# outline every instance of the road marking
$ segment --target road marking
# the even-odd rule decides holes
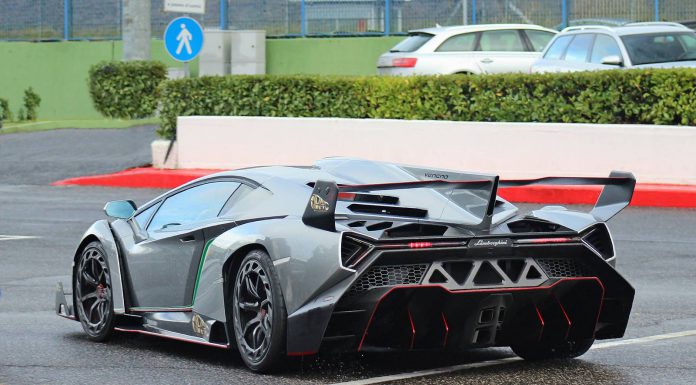
[[[509,357],[500,359],[483,361],[475,363],[463,364],[426,370],[377,377],[333,384],[336,385],[366,385],[377,384],[386,382],[403,380],[455,372],[472,369],[488,367],[523,361],[520,357]],[[693,336],[696,336],[696,330],[685,331],[637,338],[615,341],[599,343],[593,345],[592,350],[601,349],[652,342],[656,341]]]
[[[31,236],[11,235],[0,235],[0,241],[13,240],[33,239],[36,239],[40,237],[35,236]]]
[[[696,336],[696,330],[690,330],[686,331],[656,335],[637,338],[622,340],[605,342],[596,344],[592,346],[591,350],[608,348],[620,346],[638,344],[669,339],[679,338],[683,337]]]

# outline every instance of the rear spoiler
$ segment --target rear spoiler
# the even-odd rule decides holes
[[[548,177],[535,179],[519,180],[505,180],[499,182],[499,187],[518,187],[536,185],[557,185],[564,186],[595,185],[604,186],[596,202],[594,207],[590,212],[598,221],[606,222],[630,204],[634,192],[636,181],[635,177],[631,172],[616,171],[612,171],[608,177],[592,177],[588,178],[574,177]]]
[[[488,179],[465,181],[455,181],[433,180],[357,185],[344,185],[338,186],[335,182],[318,180],[314,185],[313,191],[302,218],[306,225],[329,231],[335,231],[335,211],[339,193],[352,193],[376,191],[401,190],[428,187],[434,188],[439,187],[446,187],[455,189],[490,190],[489,202],[485,217],[481,224],[473,227],[490,227],[490,222],[495,205],[499,178],[496,176]]]
[[[519,187],[535,185],[600,185],[604,187],[594,207],[590,212],[597,220],[605,222],[629,205],[634,191],[636,180],[631,172],[612,171],[608,178],[594,177],[590,178],[568,177],[547,177],[535,179],[515,180],[500,180],[497,176],[482,180],[460,181],[430,180],[377,184],[355,185],[343,185],[339,187],[334,181],[325,181],[319,180],[314,184],[314,188],[302,218],[304,224],[328,231],[335,231],[335,211],[339,193],[348,193],[377,191],[399,190],[428,187],[450,187],[456,189],[484,189],[490,191],[489,201],[485,216],[480,224],[472,226],[473,228],[484,229],[490,228],[497,197],[497,191],[499,187]]]

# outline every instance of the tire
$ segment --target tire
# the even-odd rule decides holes
[[[564,341],[558,344],[529,344],[515,345],[511,346],[514,353],[520,357],[529,361],[536,361],[552,359],[567,359],[579,357],[586,353],[594,343],[594,338],[575,341]]]
[[[95,241],[90,243],[83,249],[77,262],[73,276],[73,289],[76,312],[84,330],[90,340],[100,342],[105,341],[111,337],[114,331],[114,320],[113,297],[110,272],[104,248],[100,242]]]
[[[234,333],[237,347],[242,359],[249,369],[256,372],[265,373],[276,371],[284,361],[286,346],[286,333],[287,315],[277,273],[268,254],[261,250],[252,250],[246,256],[241,263],[233,284],[231,310]]]

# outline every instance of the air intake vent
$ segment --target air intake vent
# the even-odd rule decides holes
[[[408,217],[419,218],[423,218],[427,216],[427,210],[415,208],[393,206],[358,204],[351,204],[347,208],[354,212],[372,214],[380,214],[384,215]]]
[[[614,256],[614,251],[610,235],[606,227],[602,225],[599,225],[594,227],[584,234],[583,235],[582,240],[598,252],[604,259],[608,259]]]
[[[349,294],[358,294],[374,288],[405,285],[415,285],[419,284],[428,268],[429,264],[409,264],[407,265],[393,265],[373,266],[357,280],[349,290]]]
[[[355,267],[367,254],[371,248],[370,244],[364,241],[348,236],[344,236],[341,245],[341,258],[343,266],[350,268]]]
[[[571,258],[538,258],[534,260],[541,266],[547,276],[552,278],[583,277],[592,276],[590,269],[583,264],[576,260]]]

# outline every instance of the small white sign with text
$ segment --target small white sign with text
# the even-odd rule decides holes
[[[205,14],[205,0],[164,0],[164,11],[167,12],[187,13],[200,14]]]

